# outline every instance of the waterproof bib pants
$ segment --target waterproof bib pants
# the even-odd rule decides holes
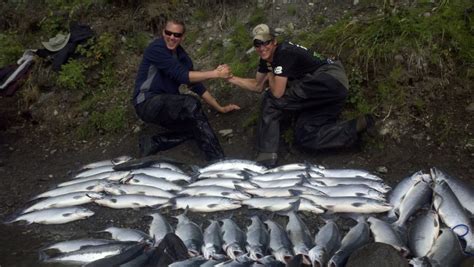
[[[138,116],[144,121],[150,123],[154,123],[173,131],[177,131],[176,144],[181,143],[184,136],[191,134],[196,141],[200,149],[205,153],[207,160],[215,160],[223,158],[224,154],[217,137],[210,125],[207,118],[202,109],[200,101],[195,97],[191,95],[183,95],[161,94],[146,100],[136,107]],[[173,143],[173,140],[168,136],[169,143]],[[160,138],[159,135],[153,138]]]
[[[278,152],[280,133],[280,122],[283,112],[288,111],[292,111],[298,113],[295,129],[295,144],[303,149],[314,151],[321,150],[339,148],[344,148],[353,146],[358,139],[355,120],[341,122],[337,122],[338,118],[342,111],[347,95],[347,91],[346,87],[331,75],[325,72],[324,65],[313,73],[307,74],[302,78],[297,80],[289,81],[284,95],[280,98],[275,98],[268,89],[264,94],[261,109],[261,117],[257,129],[257,149],[261,152]],[[328,68],[339,68],[336,64]]]

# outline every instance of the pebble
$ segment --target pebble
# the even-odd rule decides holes
[[[466,111],[469,112],[474,112],[474,102],[470,103],[466,108]]]
[[[388,168],[384,166],[380,166],[376,168],[376,171],[379,173],[384,174],[388,173]]]
[[[224,137],[231,136],[232,136],[233,132],[233,130],[231,129],[222,129],[224,130],[219,130],[219,134]]]

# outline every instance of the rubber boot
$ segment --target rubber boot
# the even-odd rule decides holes
[[[153,135],[153,140],[155,143],[157,147],[158,151],[162,151],[170,149],[192,138],[192,134],[187,132],[181,133],[174,132],[170,132],[168,133],[159,134],[154,136]]]
[[[202,120],[197,120],[196,123],[195,132],[194,136],[199,147],[205,154],[207,161],[214,161],[222,159],[225,157],[224,153],[221,147],[218,139],[207,120],[206,121]]]
[[[277,153],[264,152],[260,152],[255,160],[257,162],[265,166],[270,168],[275,167],[277,163],[278,157]]]
[[[181,133],[169,132],[171,133],[166,133],[153,136],[148,136],[146,135],[140,136],[139,143],[140,156],[143,157],[155,154],[160,151],[168,150],[182,143],[187,140],[192,138],[192,135],[189,133]]]

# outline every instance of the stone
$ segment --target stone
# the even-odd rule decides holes
[[[223,40],[222,43],[223,47],[226,48],[230,47],[232,44],[232,40],[228,38],[227,38]]]
[[[388,173],[388,168],[384,166],[380,166],[376,168],[376,171],[379,173],[384,174]]]
[[[417,140],[415,141],[420,141],[424,139],[425,135],[424,137],[424,133],[420,133],[412,135],[412,139]]]
[[[279,35],[284,33],[285,31],[285,29],[281,28],[275,28],[274,30],[275,34]]]
[[[402,55],[398,54],[394,56],[394,58],[397,63],[399,63],[399,64],[404,62],[404,59]]]
[[[133,133],[137,133],[141,131],[141,127],[137,125],[137,126],[134,127],[133,132]]]
[[[468,112],[474,112],[474,102],[471,103],[467,106],[465,110]]]
[[[231,129],[222,129],[224,130],[219,130],[219,134],[224,137],[232,136],[233,132],[233,130]]]
[[[291,23],[288,23],[287,27],[289,31],[294,31],[295,28],[293,22],[289,22]]]

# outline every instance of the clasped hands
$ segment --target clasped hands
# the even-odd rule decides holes
[[[219,78],[228,79],[232,78],[233,76],[231,69],[227,64],[220,64],[215,70],[217,73]],[[237,105],[233,104],[229,104],[222,106],[218,105],[220,106],[217,110],[222,113],[227,113],[235,110],[239,110],[241,108]]]
[[[214,70],[216,71],[219,78],[229,79],[230,78],[233,76],[230,66],[229,66],[226,64],[221,64]]]

